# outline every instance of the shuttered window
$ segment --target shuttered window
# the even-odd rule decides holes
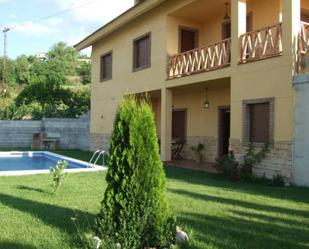
[[[228,22],[224,22],[222,25],[222,38],[223,40],[231,38],[231,23],[230,21]]]
[[[269,143],[270,135],[270,107],[269,103],[260,103],[256,104],[251,104],[249,105],[250,125],[250,142],[257,143]]]
[[[198,31],[183,29],[181,29],[180,32],[180,51],[181,53],[189,51],[194,49],[198,47]]]
[[[110,52],[102,56],[101,57],[101,68],[100,73],[101,77],[101,81],[103,81],[107,80],[112,79],[112,52]]]
[[[134,41],[133,54],[134,59],[133,60],[133,69],[136,70],[142,69],[150,66],[151,48],[151,41],[150,34],[148,34],[144,36],[140,38],[139,38]]]

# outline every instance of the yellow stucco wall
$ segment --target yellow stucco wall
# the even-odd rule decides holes
[[[103,133],[107,134],[111,132],[115,111],[119,102],[124,94],[133,93],[149,92],[167,87],[173,90],[173,105],[177,108],[188,108],[188,136],[194,136],[207,135],[216,137],[218,133],[218,105],[231,105],[231,138],[242,139],[242,101],[246,99],[253,99],[269,97],[275,97],[275,140],[292,140],[293,134],[293,111],[294,95],[292,85],[292,71],[291,54],[245,65],[239,65],[206,73],[198,74],[183,78],[166,81],[166,67],[167,53],[172,54],[178,53],[178,26],[187,26],[200,29],[200,45],[204,45],[219,41],[221,37],[221,22],[224,10],[217,10],[219,14],[215,15],[213,19],[202,22],[181,19],[172,15],[178,8],[194,1],[190,0],[181,0],[177,1],[168,1],[110,35],[106,38],[94,44],[92,52],[92,71],[91,128],[91,133]],[[279,21],[280,5],[280,0],[253,0],[248,3],[248,12],[253,12],[253,29],[257,29],[265,26],[272,25]],[[152,36],[151,47],[151,68],[132,73],[132,60],[133,40],[150,31]],[[99,82],[100,55],[113,50],[113,80]],[[153,102],[158,130],[160,134],[161,112],[161,100],[158,96]],[[208,97],[212,107],[208,110],[204,110],[201,106],[205,97],[204,87],[210,79]],[[223,77],[227,83],[221,82]],[[197,82],[201,86],[194,86]]]

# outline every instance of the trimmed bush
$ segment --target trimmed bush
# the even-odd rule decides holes
[[[111,141],[108,166],[109,166],[106,178],[107,186],[102,203],[101,210],[96,221],[97,227],[97,235],[104,241],[110,241],[113,243],[121,243],[121,248],[134,249],[139,249],[147,247],[166,248],[170,247],[174,241],[176,230],[175,220],[169,210],[166,198],[165,179],[165,175],[160,157],[154,119],[152,110],[149,104],[144,101],[137,102],[132,96],[123,100],[117,112],[114,124],[114,129]]]

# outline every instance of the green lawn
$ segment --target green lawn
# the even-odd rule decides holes
[[[229,182],[218,176],[182,169],[166,168],[168,196],[171,206],[177,216],[177,223],[190,235],[190,245],[186,248],[247,249],[280,249],[309,248],[309,189],[301,188],[280,188]],[[49,248],[61,249],[70,248],[78,248],[73,224],[70,217],[77,215],[79,220],[92,224],[103,196],[105,185],[105,172],[71,174],[66,178],[61,190],[57,195],[52,193],[50,175],[44,175],[13,177],[0,177],[0,248],[9,249],[13,248],[20,249]],[[62,151],[61,154],[72,156],[87,161],[91,153],[75,151]]]

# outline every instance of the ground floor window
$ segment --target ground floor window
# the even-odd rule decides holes
[[[273,137],[274,115],[274,98],[265,98],[261,99],[245,100],[243,102],[243,116],[244,120],[243,125],[243,137],[244,143],[250,143],[254,144],[263,143],[273,144]]]

